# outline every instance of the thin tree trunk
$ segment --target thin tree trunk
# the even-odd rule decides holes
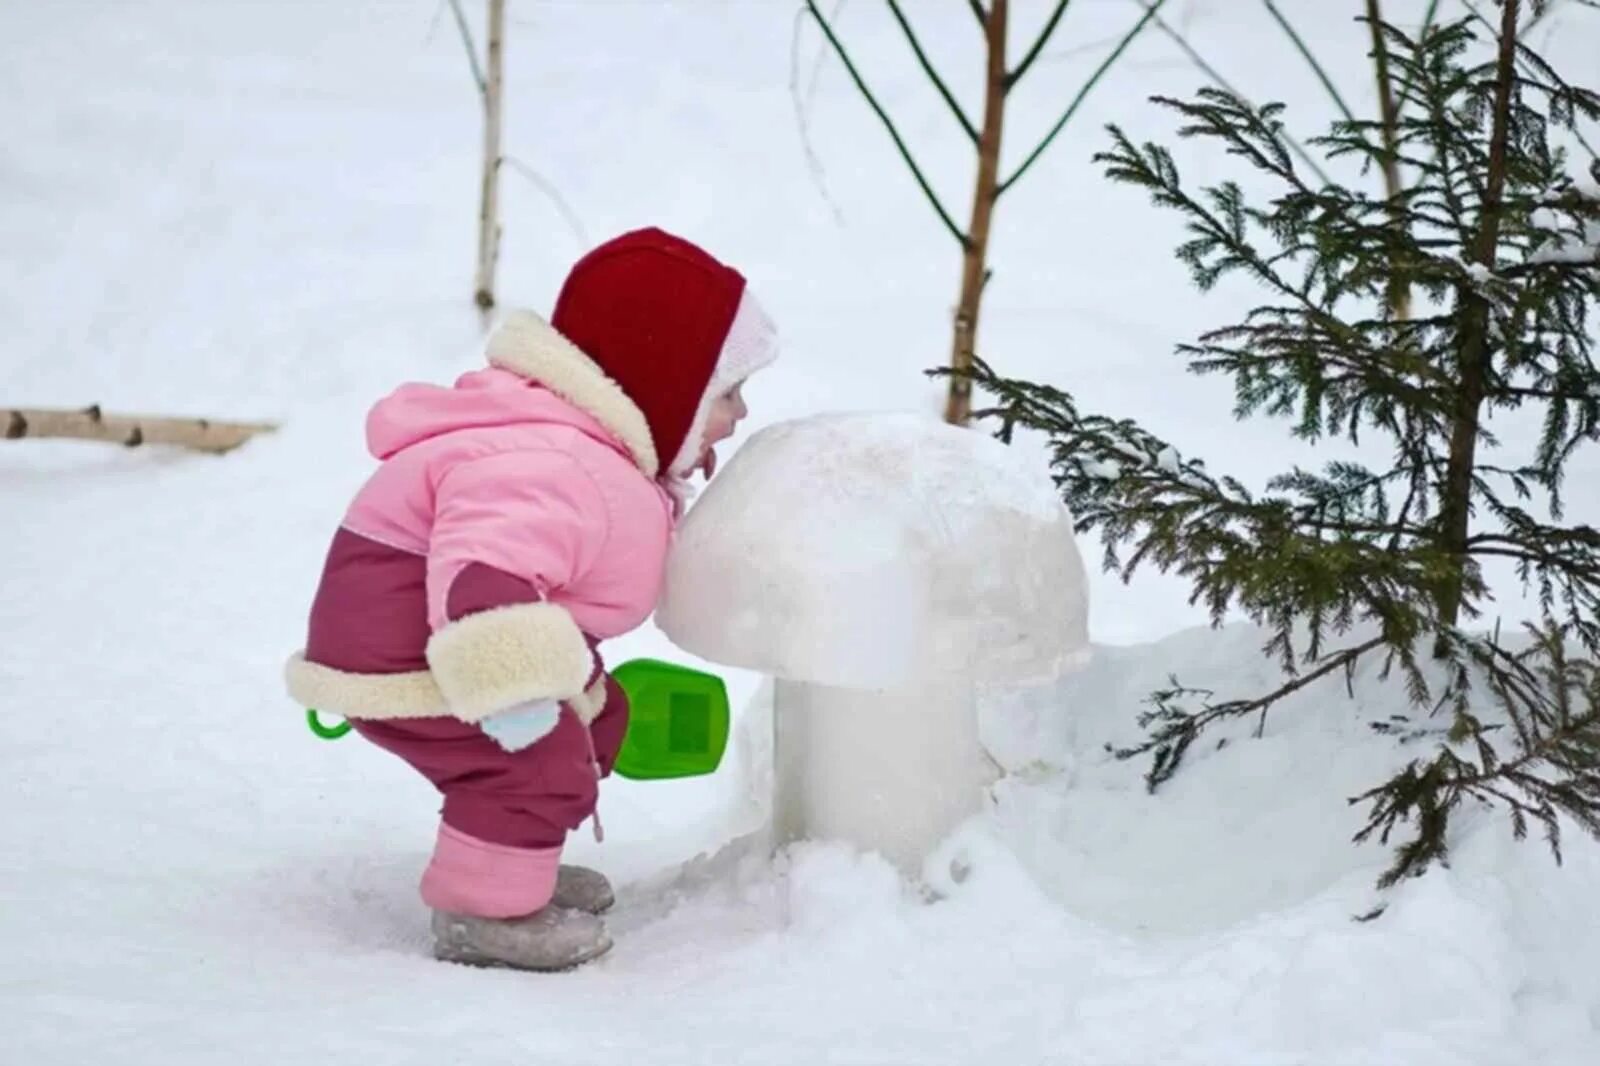
[[[57,438],[100,441],[132,447],[148,444],[168,444],[216,454],[228,453],[256,435],[272,431],[277,427],[268,423],[220,422],[206,419],[107,414],[95,405],[82,409],[4,409],[4,437],[9,440]]]
[[[1366,10],[1372,39],[1383,139],[1386,155],[1383,167],[1385,190],[1396,224],[1400,226],[1404,213],[1398,199],[1402,189],[1400,169],[1397,156],[1398,112],[1390,71],[1388,48],[1381,26],[1382,18],[1379,0],[1366,0]],[[1388,299],[1393,318],[1403,321],[1410,318],[1410,286],[1401,279],[1393,279],[1389,288]]]
[[[1456,564],[1441,594],[1440,611],[1444,622],[1454,625],[1458,620],[1463,597],[1475,455],[1480,430],[1479,416],[1488,381],[1490,307],[1486,299],[1469,287],[1462,287],[1463,321],[1458,369],[1460,385],[1453,422],[1440,517],[1444,547],[1455,555]],[[1506,162],[1517,43],[1517,24],[1520,0],[1504,0],[1496,74],[1496,86],[1482,218],[1471,257],[1475,263],[1492,269],[1497,253],[1506,171]]]
[[[477,275],[475,285],[475,300],[479,307],[487,309],[495,305],[495,277],[500,231],[498,215],[498,197],[501,144],[503,80],[503,45],[505,0],[488,0],[487,72],[483,96],[484,118],[484,149],[481,193]]]
[[[951,378],[944,420],[955,425],[966,425],[971,409],[971,381],[959,375],[973,366],[981,301],[987,277],[986,256],[992,218],[999,190],[999,166],[1005,99],[1007,90],[1006,49],[1008,0],[994,0],[985,22],[987,69],[984,110],[978,149],[978,167],[971,219],[964,246],[961,291],[954,322],[951,366],[958,374]]]

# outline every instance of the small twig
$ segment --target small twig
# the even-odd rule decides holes
[[[1002,182],[997,191],[997,196],[1002,195],[1017,182],[1047,149],[1056,137],[1067,124],[1096,85],[1132,42],[1157,15],[1167,0],[1156,0],[1146,10],[1143,15],[1093,73],[1071,102],[1065,112],[1040,143],[1011,176]]]
[[[458,0],[449,0],[449,5],[454,15],[469,61],[473,78],[481,97],[487,97],[487,80],[483,71],[469,24]]]
[[[579,242],[580,246],[587,248],[591,245],[585,228],[569,204],[553,184],[524,162],[510,155],[503,155],[501,161],[503,165],[509,165],[512,169],[538,188],[551,200]]]
[[[900,26],[919,63],[974,145],[979,139],[979,133],[945,82],[939,74],[926,54],[904,14],[897,0],[888,0],[888,6],[893,16]]]
[[[980,27],[987,29],[988,15],[981,4],[980,0],[969,0],[969,6],[979,23]]]
[[[824,47],[819,47],[811,71],[804,98],[804,107],[808,109],[814,105],[829,50]],[[833,10],[828,17],[831,24],[837,24],[843,12],[848,0],[836,0]],[[799,49],[798,26],[807,14],[803,7],[797,10],[797,25],[795,41],[796,57]],[[798,72],[795,76],[798,85]]]
[[[1519,33],[1519,37],[1535,28],[1552,10],[1559,6],[1559,0],[1549,0],[1542,8],[1536,8],[1532,17]],[[1579,0],[1580,4],[1600,10],[1600,5],[1591,0]]]
[[[1263,0],[1263,3],[1309,64],[1347,120],[1352,122],[1356,121],[1353,112],[1346,103],[1329,76],[1303,39],[1278,8],[1274,0]]]
[[[800,88],[801,29],[807,17],[807,11],[802,7],[796,10],[791,42],[789,89],[802,149],[809,173],[820,195],[838,224],[844,221],[842,212],[828,189],[824,167],[812,141],[807,106],[817,86],[823,60],[828,53],[826,47],[819,48],[806,98],[802,99]],[[831,18],[836,19],[847,0],[837,0]]]
[[[911,171],[914,178],[947,229],[964,249],[970,240],[962,231],[942,204],[889,116],[868,87],[831,27],[818,9],[814,0],[805,0],[806,8],[822,30],[857,87],[884,125],[901,156]]]
[[[1007,91],[1014,87],[1025,75],[1046,46],[1070,4],[1071,0],[1059,0],[1056,7],[1036,40],[1015,69],[1008,73],[1006,80]]]
[[[424,38],[424,44],[431,44],[436,34],[445,9],[447,0],[439,0],[430,19],[429,25]]]
[[[1435,22],[1440,0],[1431,0],[1425,12],[1424,17],[1417,35],[1417,40],[1422,41],[1426,39]],[[1412,72],[1409,68],[1403,77],[1397,99],[1403,101],[1408,98],[1412,85]]]

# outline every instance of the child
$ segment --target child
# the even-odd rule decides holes
[[[638,627],[654,609],[672,529],[684,506],[691,472],[714,473],[716,447],[745,415],[740,383],[776,357],[775,330],[738,273],[686,241],[652,228],[618,237],[577,262],[563,285],[549,325],[530,313],[513,314],[489,339],[487,368],[465,374],[450,388],[408,383],[377,404],[367,418],[368,445],[381,464],[357,495],[332,543],[310,615],[307,645],[286,668],[289,691],[302,705],[348,717],[361,735],[410,763],[443,793],[442,822],[420,889],[433,914],[436,958],[538,970],[567,969],[602,955],[612,944],[598,915],[612,904],[612,888],[598,872],[558,864],[566,834],[595,813],[599,779],[609,774],[627,726],[627,702],[596,656],[596,643]]]

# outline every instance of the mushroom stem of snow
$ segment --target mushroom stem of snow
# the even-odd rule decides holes
[[[997,777],[979,741],[974,687],[956,684],[911,685],[882,690],[853,689],[780,679],[775,684],[775,761],[774,836],[779,845],[803,839],[836,839],[884,856],[911,878],[919,875],[925,857],[960,824],[981,811],[986,791]]]

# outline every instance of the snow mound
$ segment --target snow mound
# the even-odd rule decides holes
[[[1056,674],[1087,647],[1087,583],[1070,516],[1042,465],[986,436],[911,414],[829,414],[769,426],[751,439],[685,518],[670,561],[657,622],[676,644],[707,659],[800,680],[851,687],[887,687],[945,679],[1007,680]]]

